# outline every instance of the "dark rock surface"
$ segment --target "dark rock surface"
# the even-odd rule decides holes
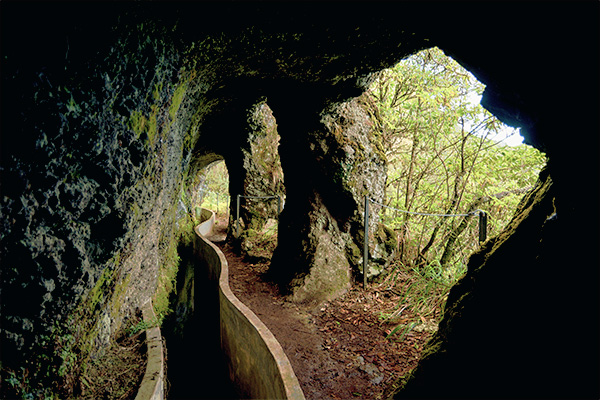
[[[428,355],[405,390],[413,397],[598,397],[598,89],[598,4],[593,2],[547,3],[284,3],[45,3],[25,4],[1,2],[2,78],[0,237],[2,268],[2,368],[8,370],[30,369],[30,386],[53,387],[67,395],[76,394],[80,369],[97,353],[140,303],[168,291],[177,247],[186,220],[186,190],[195,175],[214,160],[225,157],[234,187],[242,187],[240,148],[247,148],[249,109],[265,96],[277,122],[287,199],[279,227],[279,246],[273,260],[272,275],[302,301],[316,301],[343,292],[358,261],[353,246],[359,240],[362,189],[377,189],[384,181],[376,145],[368,137],[368,123],[354,106],[370,75],[420,49],[437,45],[487,85],[482,104],[505,122],[519,127],[527,142],[545,151],[550,160],[541,185],[504,235],[494,239],[470,261],[470,274],[452,291],[447,314]]]

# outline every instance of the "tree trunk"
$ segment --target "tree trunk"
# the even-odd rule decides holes
[[[410,160],[406,183],[405,201],[404,205],[406,210],[410,210],[410,204],[412,201],[411,192],[413,169],[414,171],[414,165],[416,158],[416,153],[419,142],[418,134],[419,124],[414,128],[413,135],[413,139],[411,153],[411,158]],[[405,245],[405,234],[407,230],[410,214],[406,213],[403,224],[401,230],[403,236],[402,245],[400,249],[400,260],[403,261]],[[419,103],[420,106],[420,100]]]
[[[419,253],[417,257],[416,265],[419,266],[427,264],[428,260],[426,257],[426,254],[433,244],[435,240],[440,229],[445,221],[444,217],[439,217],[440,219],[434,228],[432,233],[428,242]],[[459,189],[462,179],[465,170],[461,170],[461,172],[456,177],[454,184],[453,196],[451,200],[450,205],[445,213],[448,214],[452,214],[459,205],[460,198],[463,193]]]
[[[467,215],[469,216],[464,216],[458,226],[450,231],[443,253],[440,259],[440,263],[443,268],[447,268],[447,265],[454,254],[455,250],[455,246],[456,240],[461,233],[467,228],[469,220],[471,219],[472,215]],[[480,197],[469,206],[467,213],[473,212],[476,209],[482,204],[491,200],[491,198],[486,196],[487,197]]]

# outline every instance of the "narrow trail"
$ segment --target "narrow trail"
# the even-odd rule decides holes
[[[398,296],[391,291],[366,290],[354,286],[345,296],[321,305],[315,309],[291,302],[280,293],[275,284],[261,279],[268,268],[267,263],[248,263],[235,254],[230,244],[225,242],[225,229],[222,224],[217,224],[217,228],[210,238],[220,247],[228,260],[230,275],[230,286],[235,295],[261,319],[273,333],[286,353],[298,378],[306,399],[382,399],[385,391],[397,378],[416,366],[424,344],[432,334],[425,332],[410,332],[400,343],[385,337],[400,321],[388,322],[381,320],[381,315],[392,313],[398,304]]]

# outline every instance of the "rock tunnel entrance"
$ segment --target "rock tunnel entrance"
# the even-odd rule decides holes
[[[280,246],[274,252],[270,274],[301,302],[318,302],[334,297],[347,290],[352,276],[360,278],[362,261],[364,196],[369,194],[378,203],[393,208],[375,206],[375,218],[371,219],[369,277],[379,276],[394,258],[406,265],[429,266],[436,262],[446,272],[451,269],[464,272],[468,256],[478,247],[476,219],[465,215],[479,208],[490,208],[489,237],[497,234],[508,221],[521,196],[534,185],[536,176],[545,161],[542,155],[533,148],[502,143],[520,136],[478,105],[485,87],[467,71],[436,47],[416,53],[391,68],[372,75],[370,83],[359,97],[328,105],[319,111],[319,120],[299,121],[296,115],[288,116],[285,108],[281,108],[281,150],[283,168],[272,162],[279,159],[278,149],[264,145],[275,140],[256,132],[276,131],[274,117],[264,100],[256,104],[244,122],[250,125],[250,145],[242,139],[242,161],[229,162],[243,182],[235,192],[260,196],[281,192],[284,169],[288,178],[290,209],[282,214],[283,233],[279,234]],[[264,226],[267,214],[274,215],[278,212],[242,207],[241,231],[254,236]],[[410,215],[414,213],[460,214],[456,219],[430,219]],[[307,104],[297,98],[291,109],[308,111]],[[230,205],[230,222],[235,218],[236,205],[232,198]],[[468,233],[462,246],[457,239],[464,232]],[[321,274],[320,283],[311,282],[311,276]],[[278,96],[274,95],[275,109],[279,108]],[[298,140],[310,132],[308,140]],[[244,236],[242,248],[248,243]]]
[[[443,275],[455,282],[465,272],[469,256],[480,247],[480,237],[494,237],[508,224],[524,194],[534,187],[538,174],[547,160],[541,151],[520,143],[522,139],[517,130],[507,126],[478,104],[486,87],[468,71],[437,48],[429,48],[406,58],[393,67],[380,72],[362,96],[386,161],[386,182],[382,201],[372,200],[370,214],[375,220],[370,227],[368,276],[386,275],[392,262],[405,267],[427,270],[430,277]],[[478,230],[477,212],[485,212],[489,221],[482,235]],[[365,197],[376,198],[372,192]]]
[[[406,338],[411,331],[436,330],[449,290],[466,271],[467,258],[478,247],[476,219],[467,214],[478,208],[486,208],[491,215],[490,236],[497,234],[510,219],[521,196],[532,188],[545,160],[536,150],[522,146],[510,146],[500,143],[506,135],[506,128],[471,99],[484,91],[483,85],[438,49],[430,49],[419,53],[378,74],[360,97],[344,102],[322,120],[329,131],[319,136],[307,146],[319,163],[331,157],[343,170],[333,184],[345,183],[355,199],[354,207],[360,215],[360,194],[369,196],[367,189],[379,191],[369,194],[380,202],[375,215],[370,243],[369,276],[371,283],[402,294],[397,308],[381,318],[400,321],[396,328],[386,331],[390,340]],[[242,162],[229,160],[227,164],[233,168],[241,193],[262,196],[283,187],[283,170],[272,161],[279,158],[277,146],[280,136],[267,139],[263,136],[255,136],[241,147]],[[236,202],[226,194],[236,195],[230,184],[224,161],[207,166],[208,172],[201,181],[204,205],[216,211],[229,210],[229,231],[236,229]],[[249,257],[270,259],[272,250],[261,256],[253,252],[257,237],[264,239],[271,228],[267,216],[274,213],[263,204],[246,201],[240,217],[242,251]],[[323,268],[328,268],[336,254],[349,255],[342,247],[319,247]],[[313,231],[318,244],[320,232],[333,230],[318,220],[319,210],[312,210],[318,216],[309,221],[309,230]],[[328,201],[343,203],[347,193],[330,193]],[[254,108],[254,116],[268,108],[264,102]],[[436,214],[459,215],[455,218],[435,219]],[[336,235],[352,244],[357,239],[341,234]],[[297,192],[295,181],[290,180],[288,184],[290,192]],[[363,192],[357,191],[356,182],[362,182]],[[413,319],[398,318],[403,311]],[[332,134],[337,142],[328,141],[327,134]],[[366,158],[359,153],[366,151],[372,154]],[[368,126],[364,131],[356,128],[362,124]],[[361,271],[354,265],[354,275]],[[328,216],[337,223],[335,216]]]
[[[215,225],[207,238],[214,242],[223,243],[227,237],[235,239],[236,247],[247,259],[261,260],[270,258],[276,244],[278,212],[283,206],[285,192],[277,148],[279,139],[272,113],[264,101],[251,107],[248,112],[247,138],[236,148],[235,143],[225,150],[226,158],[215,154],[199,163],[211,162],[189,179],[189,189],[186,196],[194,225],[204,220],[203,209],[215,211]],[[173,312],[164,324],[165,336],[169,344],[169,364],[168,377],[170,385],[168,398],[236,398],[235,385],[230,382],[219,341],[219,304],[215,303],[214,284],[201,274],[208,270],[203,260],[197,260],[192,247],[189,243],[179,246],[178,253],[180,260],[176,291],[171,300]],[[194,366],[190,367],[189,357],[213,360],[212,367],[201,372]],[[238,208],[235,199],[240,195],[243,200]],[[271,201],[269,193],[281,201]]]
[[[215,211],[220,225],[225,228],[231,239],[235,237],[237,246],[244,256],[257,259],[270,258],[276,244],[278,222],[278,218],[285,205],[285,191],[284,178],[278,149],[280,140],[275,119],[271,110],[263,98],[248,108],[242,125],[235,127],[242,132],[239,142],[216,146],[221,148],[221,161],[216,161],[199,171],[194,179],[192,200],[193,208],[202,207]]]

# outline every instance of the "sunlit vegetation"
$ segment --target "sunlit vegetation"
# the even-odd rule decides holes
[[[416,319],[438,317],[448,292],[454,283],[465,273],[468,258],[478,247],[478,217],[469,213],[483,209],[488,215],[487,238],[498,234],[509,221],[522,195],[532,188],[546,160],[542,153],[524,144],[509,146],[506,139],[518,134],[516,130],[506,126],[477,103],[485,88],[471,74],[437,48],[432,48],[420,52],[381,72],[366,92],[365,101],[386,154],[388,165],[385,204],[391,208],[382,208],[381,221],[397,233],[396,258],[389,260],[388,274],[381,279],[385,287],[402,286],[403,299],[397,309],[407,306]],[[402,211],[438,214],[464,214],[456,217],[423,216]]]
[[[196,206],[206,208],[216,212],[218,217],[225,215],[229,212],[229,205],[230,201],[229,192],[229,177],[225,162],[220,161],[212,164],[206,168],[203,182],[200,187],[197,199],[198,199]]]

